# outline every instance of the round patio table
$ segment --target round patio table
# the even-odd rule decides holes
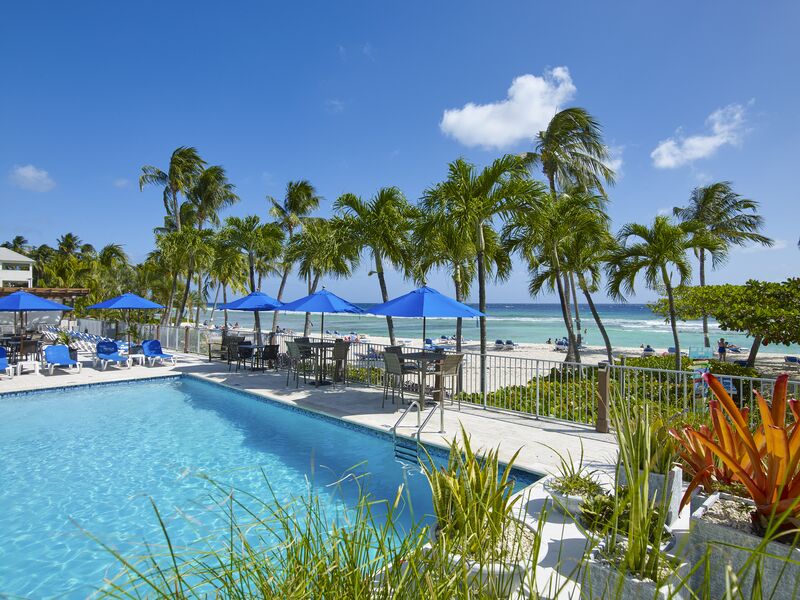
[[[312,342],[308,344],[314,352],[316,360],[316,366],[317,376],[316,380],[312,382],[313,385],[318,386],[330,385],[332,381],[323,378],[323,369],[327,356],[327,351],[336,345],[332,342]]]
[[[432,372],[427,370],[429,364],[437,364],[444,359],[444,354],[440,352],[424,351],[407,353],[402,354],[403,360],[412,360],[417,362],[419,366],[419,398],[420,410],[424,410],[425,406],[425,381],[427,376],[432,374],[436,376],[434,385],[437,391],[441,389],[441,377],[438,370]],[[441,392],[435,391],[433,398],[436,402],[440,400]]]

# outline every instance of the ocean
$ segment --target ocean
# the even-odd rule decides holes
[[[496,339],[511,340],[518,343],[543,343],[566,335],[559,304],[539,303],[489,303],[487,307],[487,335],[490,343]],[[656,348],[666,348],[673,345],[671,329],[667,320],[653,313],[646,304],[598,304],[597,308],[614,347],[637,347],[648,344]],[[348,333],[353,332],[378,336],[388,336],[385,318],[371,315],[325,314],[324,328],[331,332]],[[702,321],[678,322],[679,333],[682,349],[703,346]],[[584,345],[603,346],[603,341],[587,305],[579,304]],[[394,318],[396,337],[419,340],[422,334],[422,319]],[[732,343],[748,348],[752,342],[744,335],[722,331],[714,321],[708,323],[712,346],[721,337]],[[428,318],[427,323],[427,336],[433,338],[443,335],[453,335],[455,331],[455,319]],[[302,331],[304,315],[295,313],[279,313],[279,327]],[[237,323],[246,330],[253,327],[253,313],[229,311],[229,323]],[[479,340],[478,320],[464,319],[463,335],[466,340]],[[800,353],[800,346],[779,346],[763,346],[759,352],[788,353]],[[262,328],[266,330],[271,327],[273,313],[261,313]],[[320,326],[320,315],[312,315],[313,330],[318,331]],[[217,309],[213,321],[219,326],[223,321],[223,313]],[[209,309],[201,320],[211,318]],[[372,304],[358,304],[366,309]]]

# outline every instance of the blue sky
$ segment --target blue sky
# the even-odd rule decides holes
[[[320,214],[344,191],[369,196],[382,186],[397,185],[414,201],[425,187],[445,177],[447,163],[460,156],[483,165],[504,152],[521,152],[558,107],[584,106],[601,122],[621,175],[610,195],[615,228],[629,221],[650,221],[659,212],[685,202],[693,186],[729,179],[739,193],[760,201],[768,235],[778,241],[774,250],[735,249],[728,264],[710,276],[711,281],[741,282],[751,277],[776,280],[799,273],[800,202],[794,180],[800,131],[799,4],[795,2],[658,3],[642,2],[305,2],[301,3],[7,2],[0,28],[3,80],[0,113],[0,240],[21,233],[34,243],[48,243],[69,230],[95,245],[120,242],[135,260],[141,259],[152,246],[151,229],[162,221],[163,206],[157,189],[139,191],[136,181],[142,164],[166,165],[171,150],[180,145],[195,145],[210,164],[224,164],[242,199],[229,213],[267,215],[266,195],[280,196],[287,180],[308,178],[325,198]],[[328,281],[329,288],[357,301],[377,300],[377,282],[362,269],[350,282]],[[489,301],[527,301],[526,272],[519,266],[509,282],[490,288]],[[391,276],[390,294],[400,294],[411,285]],[[428,283],[449,292],[450,282],[434,276]],[[288,296],[302,293],[302,283],[293,280]],[[653,298],[643,287],[634,300]],[[278,283],[268,280],[264,290],[274,293]]]

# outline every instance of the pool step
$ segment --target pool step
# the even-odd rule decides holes
[[[399,437],[395,439],[394,450],[395,458],[402,461],[415,464],[419,464],[418,445],[416,441],[408,440]]]

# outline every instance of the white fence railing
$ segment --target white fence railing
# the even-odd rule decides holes
[[[513,352],[485,354],[485,388],[481,390],[481,355],[473,352],[463,352],[464,357],[453,393],[456,400],[491,409],[591,424],[596,422],[598,403],[606,393],[634,403],[648,403],[667,418],[682,413],[705,413],[711,392],[698,371],[678,371],[615,364],[609,367],[607,379],[601,384],[601,368],[597,366],[553,360],[544,360],[515,356]],[[186,327],[138,325],[139,333],[144,338],[158,338],[165,348],[209,356],[209,346],[221,343],[222,330]],[[363,339],[351,343],[348,361],[349,379],[369,385],[383,385],[383,345]],[[717,375],[723,385],[741,407],[755,408],[755,391],[769,398],[776,379],[732,375]],[[80,330],[112,337],[124,335],[124,324],[117,325],[91,319],[81,319],[78,323]],[[283,333],[262,332],[262,341],[278,344],[281,356],[286,353],[286,341],[297,336]],[[800,380],[794,379],[789,382],[789,396],[800,397]],[[235,334],[255,341],[255,332],[238,330]],[[405,346],[403,351],[418,351],[420,347]],[[455,352],[455,346],[446,346],[444,352]]]

